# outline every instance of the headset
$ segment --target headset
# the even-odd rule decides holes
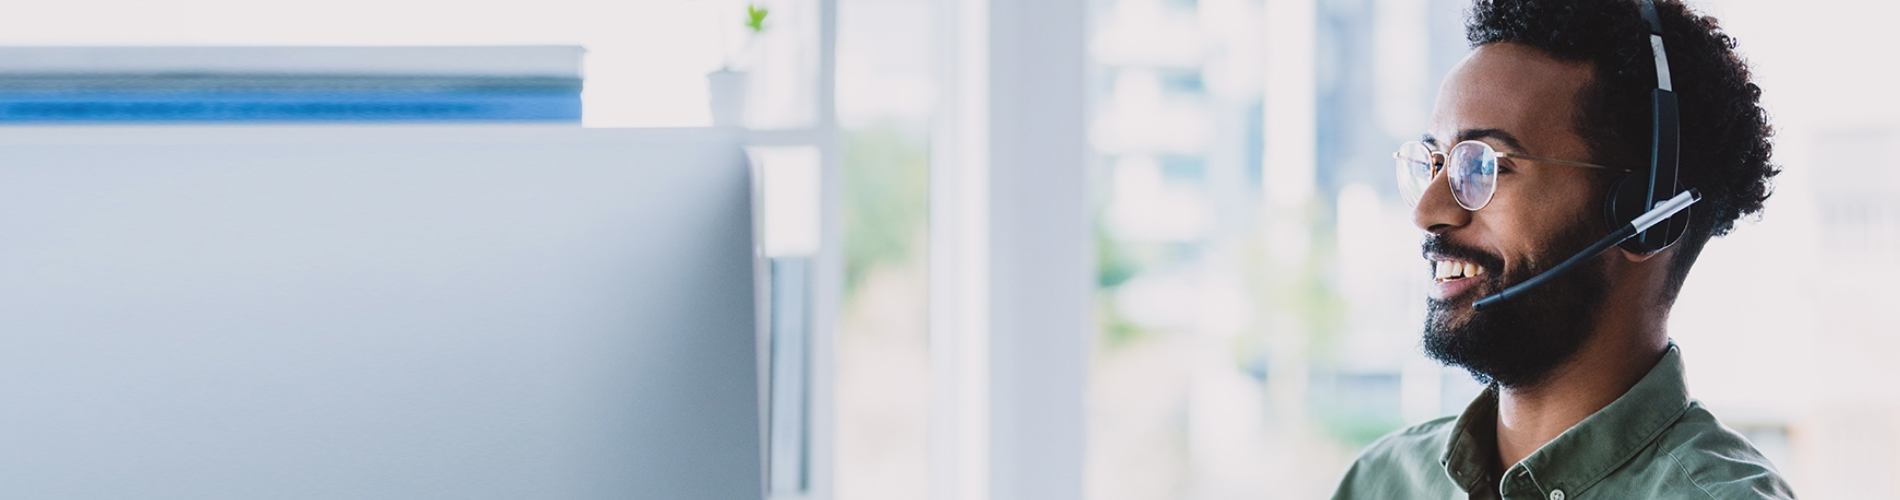
[[[1607,227],[1619,228],[1608,236],[1556,266],[1517,285],[1473,303],[1473,309],[1481,310],[1524,293],[1582,265],[1613,246],[1619,246],[1631,252],[1647,255],[1666,249],[1681,239],[1689,222],[1689,206],[1702,199],[1696,189],[1682,190],[1677,181],[1679,160],[1680,136],[1678,106],[1662,36],[1662,26],[1653,0],[1640,0],[1641,15],[1650,27],[1649,41],[1656,70],[1657,85],[1652,91],[1652,144],[1649,170],[1626,174],[1612,185],[1605,195],[1604,214]]]

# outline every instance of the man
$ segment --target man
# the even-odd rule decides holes
[[[1475,50],[1444,81],[1426,138],[1398,152],[1402,189],[1415,204],[1415,222],[1425,233],[1423,249],[1434,276],[1423,350],[1439,361],[1465,368],[1490,387],[1462,413],[1389,434],[1363,451],[1341,482],[1336,499],[1489,498],[1519,499],[1792,498],[1792,492],[1766,459],[1687,394],[1680,352],[1664,331],[1668,312],[1690,269],[1709,238],[1727,233],[1739,217],[1759,212],[1776,169],[1768,163],[1770,131],[1747,68],[1713,18],[1701,17],[1674,0],[1579,0],[1478,0],[1466,28]],[[1702,195],[1689,212],[1657,228],[1685,227],[1672,245],[1615,245],[1514,298],[1474,308],[1474,303],[1544,273],[1630,221],[1605,217],[1611,191],[1627,181],[1647,184],[1660,121],[1661,89],[1679,99],[1680,149],[1677,185]],[[1666,52],[1666,69],[1652,53]],[[1661,44],[1650,42],[1659,27]]]

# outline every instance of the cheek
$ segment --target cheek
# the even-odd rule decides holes
[[[1576,230],[1576,225],[1592,222],[1593,209],[1600,210],[1602,200],[1591,198],[1597,190],[1585,180],[1580,179],[1564,188],[1541,188],[1522,185],[1507,188],[1501,178],[1499,191],[1489,205],[1474,214],[1474,219],[1480,219],[1490,235],[1495,249],[1507,263],[1507,272],[1524,264],[1536,257],[1550,253],[1549,242],[1557,235]]]

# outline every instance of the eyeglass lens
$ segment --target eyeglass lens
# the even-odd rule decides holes
[[[1495,190],[1497,167],[1497,159],[1495,151],[1484,143],[1475,141],[1465,141],[1454,146],[1448,155],[1448,181],[1455,199],[1460,205],[1468,210],[1477,210],[1488,204]]]
[[[1495,191],[1497,167],[1497,154],[1487,144],[1477,141],[1465,141],[1456,145],[1445,155],[1447,180],[1455,200],[1467,210],[1477,210],[1488,204]],[[1403,144],[1395,156],[1400,194],[1409,205],[1415,206],[1429,187],[1435,176],[1432,151],[1421,142],[1411,141]]]
[[[1434,176],[1433,155],[1429,148],[1419,142],[1413,141],[1402,144],[1396,155],[1397,179],[1401,196],[1409,205],[1416,206]]]

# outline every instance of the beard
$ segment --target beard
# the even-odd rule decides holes
[[[1608,290],[1605,264],[1599,257],[1520,296],[1478,312],[1469,303],[1479,297],[1494,294],[1546,271],[1595,241],[1584,225],[1578,222],[1554,237],[1541,253],[1518,263],[1510,273],[1488,273],[1468,279],[1484,279],[1460,297],[1429,300],[1422,349],[1430,357],[1445,364],[1464,368],[1481,383],[1509,388],[1531,387],[1545,380],[1555,369],[1572,358],[1591,337]],[[1472,248],[1456,245],[1435,234],[1422,244],[1425,251],[1478,264],[1487,269],[1504,269],[1501,257]]]

